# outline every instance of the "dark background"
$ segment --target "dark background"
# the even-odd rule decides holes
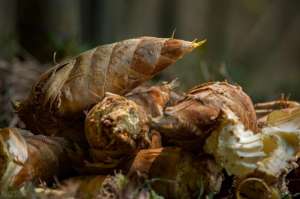
[[[33,79],[54,62],[101,44],[113,42],[128,38],[143,36],[170,37],[175,29],[175,37],[187,40],[200,39],[207,39],[206,45],[202,48],[189,55],[159,75],[156,80],[169,80],[178,77],[181,82],[181,88],[185,89],[199,83],[210,80],[227,80],[240,84],[255,102],[279,98],[282,93],[294,100],[300,100],[300,0],[295,0],[0,0],[0,88],[1,93],[0,104],[2,113],[11,110],[8,101],[24,97],[30,88]],[[56,57],[53,61],[53,53],[56,52]]]

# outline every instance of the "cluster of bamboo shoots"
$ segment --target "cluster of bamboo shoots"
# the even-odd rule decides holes
[[[258,104],[254,106],[249,96],[238,86],[223,82],[210,82],[196,86],[185,93],[179,93],[174,91],[178,81],[165,82],[152,86],[142,84],[204,42],[191,42],[170,38],[141,37],[101,46],[88,51],[55,66],[43,74],[33,87],[29,96],[15,109],[29,131],[13,128],[0,129],[0,188],[2,192],[9,190],[20,189],[30,183],[43,188],[35,188],[36,196],[63,198],[69,197],[74,198],[203,198],[207,197],[224,198],[279,198],[297,193],[297,181],[300,177],[297,171],[297,164],[300,146],[300,108],[298,103],[283,99],[278,101]]]

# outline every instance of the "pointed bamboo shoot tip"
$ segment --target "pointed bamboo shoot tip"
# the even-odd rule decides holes
[[[201,46],[205,43],[206,43],[207,40],[206,39],[199,41],[198,42],[196,38],[193,42],[192,40],[192,44],[193,48],[196,48]]]

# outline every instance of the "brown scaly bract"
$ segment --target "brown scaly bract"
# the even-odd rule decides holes
[[[140,149],[150,147],[150,137],[152,141],[151,148],[161,147],[159,132],[152,130],[150,134],[149,129],[148,116],[161,116],[166,105],[172,101],[176,100],[171,94],[176,82],[172,81],[173,82],[152,86],[141,86],[135,89],[126,95],[126,98],[115,94],[107,93],[105,98],[91,109],[86,118],[85,127],[85,132],[90,148],[91,155],[94,161],[94,168],[97,164],[99,168],[115,168],[120,164],[120,160],[126,158],[131,154]]]
[[[34,182],[52,180],[54,176],[66,175],[72,171],[72,166],[69,154],[76,156],[72,146],[65,139],[56,137],[48,137],[41,135],[34,135],[27,131],[15,128],[6,128],[0,130],[0,190],[4,190],[11,187],[14,188],[21,187],[25,183],[30,181]]]
[[[225,109],[228,109],[235,113],[247,129],[255,131],[257,130],[256,123],[256,114],[250,97],[244,93],[241,87],[232,85],[226,82],[212,82],[210,83],[206,83],[195,87],[189,91],[184,99],[180,101],[174,106],[166,108],[165,113],[163,117],[154,118],[152,121],[152,126],[156,129],[161,132],[165,139],[165,143],[178,145],[185,148],[200,151],[204,141],[212,130],[218,127],[220,117]]]
[[[147,113],[148,114],[153,117],[161,116],[163,115],[163,111],[167,105],[169,106],[173,104],[178,100],[182,97],[181,96],[173,91],[173,89],[178,85],[177,80],[174,80],[168,83],[162,83],[161,85],[147,86],[140,86],[135,89],[126,95],[125,97],[135,102],[139,105],[143,107]]]
[[[143,82],[150,79],[162,70],[179,59],[184,55],[205,42],[191,42],[169,38],[140,37],[97,47],[91,50],[85,52],[74,58],[61,63],[55,66],[43,74],[34,86],[28,98],[22,102],[20,106],[17,110],[18,114],[29,129],[36,133],[42,133],[50,135],[63,135],[77,141],[83,142],[84,136],[80,133],[82,124],[79,118],[83,116],[83,111],[100,101],[104,96],[105,92],[110,92],[123,95],[142,83]],[[76,129],[75,124],[81,127]],[[74,133],[80,135],[75,136]]]

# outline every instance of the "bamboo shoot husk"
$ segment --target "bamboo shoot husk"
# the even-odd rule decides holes
[[[142,83],[143,82],[150,79],[156,74],[185,55],[205,42],[191,42],[169,38],[140,37],[97,47],[81,54],[74,58],[58,64],[43,74],[33,87],[29,97],[21,103],[17,110],[18,114],[26,125],[26,127],[36,133],[40,133],[48,135],[55,135],[67,137],[80,143],[84,143],[83,126],[84,110],[88,109],[102,99],[106,92],[110,92],[123,95]]]
[[[165,82],[160,85],[148,86],[142,86],[138,87],[126,95],[126,98],[131,100],[133,101],[142,107],[146,112],[146,113],[152,117],[156,117],[164,115],[163,114],[163,112],[167,105],[169,106],[176,103],[179,99],[181,96],[173,91],[173,90],[178,84],[177,80],[174,80],[168,83]]]
[[[245,128],[253,131],[257,131],[255,111],[252,102],[250,98],[240,87],[232,85],[226,82],[212,82],[196,86],[187,93],[185,98],[177,103],[176,105],[166,108],[163,116],[152,119],[152,123],[151,126],[163,134],[163,139],[166,145],[174,145],[182,147],[189,150],[197,151],[201,151],[206,138],[210,135],[210,133],[220,125],[222,118],[222,112],[227,109],[235,113],[242,123],[244,124]]]
[[[56,177],[64,176],[74,172],[71,163],[71,155],[77,158],[75,153],[71,144],[63,138],[53,137],[48,137],[41,135],[34,135],[27,131],[15,128],[6,128],[0,130],[0,189],[15,188],[19,188],[27,182],[39,183],[39,182],[52,180]]]
[[[107,93],[105,98],[91,109],[86,118],[85,127],[85,132],[90,148],[90,152],[94,162],[96,163],[95,166],[99,165],[99,169],[113,169],[117,168],[125,162],[139,150],[150,146],[150,140],[148,122],[148,117],[144,109],[131,100],[125,98],[125,97],[114,94]]]

